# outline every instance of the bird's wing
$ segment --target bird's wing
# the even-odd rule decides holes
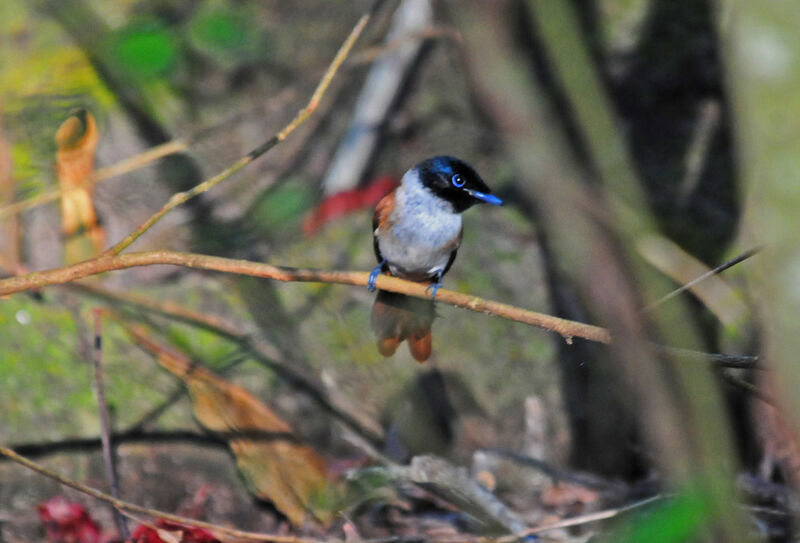
[[[374,251],[378,262],[382,262],[383,258],[380,252],[378,240],[380,234],[379,230],[384,231],[390,227],[390,217],[395,205],[395,192],[392,191],[381,199],[378,203],[373,218],[373,241]]]
[[[395,206],[395,192],[392,191],[381,199],[378,203],[373,218],[373,230],[376,235],[378,228],[386,229],[389,225],[390,216]]]
[[[448,272],[454,262],[457,255],[458,248],[459,248],[463,238],[463,226],[458,236],[454,242],[451,254],[447,263],[442,273],[443,276]]]

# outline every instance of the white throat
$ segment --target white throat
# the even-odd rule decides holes
[[[395,207],[390,216],[392,226],[391,233],[379,240],[380,250],[388,262],[392,272],[398,275],[414,275],[429,276],[443,270],[447,263],[453,250],[457,248],[462,226],[462,217],[449,202],[435,195],[422,184],[417,170],[411,169],[404,175],[401,186],[396,191]]]
[[[458,216],[452,204],[432,193],[429,189],[425,187],[420,179],[418,170],[413,169],[406,172],[402,179],[401,184],[396,193],[396,204],[404,208],[404,213],[415,210],[432,214],[452,214]]]

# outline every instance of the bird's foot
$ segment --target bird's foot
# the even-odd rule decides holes
[[[441,282],[437,282],[429,285],[426,289],[426,293],[431,291],[431,300],[435,300],[438,290],[441,285]]]
[[[370,292],[375,291],[376,287],[376,282],[378,275],[382,272],[383,266],[387,263],[384,258],[371,272],[369,276],[367,287]]]
[[[431,300],[435,300],[438,291],[442,284],[442,278],[443,274],[441,270],[436,274],[436,282],[432,283],[426,288],[426,293],[431,290]]]

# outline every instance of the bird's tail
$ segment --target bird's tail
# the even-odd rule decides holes
[[[432,349],[432,339],[431,326],[435,316],[433,301],[410,297],[400,294],[379,290],[374,303],[371,318],[371,325],[377,337],[377,344],[379,352],[384,356],[392,356],[402,341],[407,340],[410,352],[414,359],[420,362],[424,362],[430,357]]]

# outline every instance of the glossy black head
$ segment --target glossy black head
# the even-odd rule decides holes
[[[456,212],[460,213],[478,203],[487,203],[495,205],[502,205],[503,201],[492,195],[488,187],[474,169],[466,163],[456,158],[447,156],[438,156],[426,160],[414,167],[418,172],[422,184],[434,194],[452,204]]]

